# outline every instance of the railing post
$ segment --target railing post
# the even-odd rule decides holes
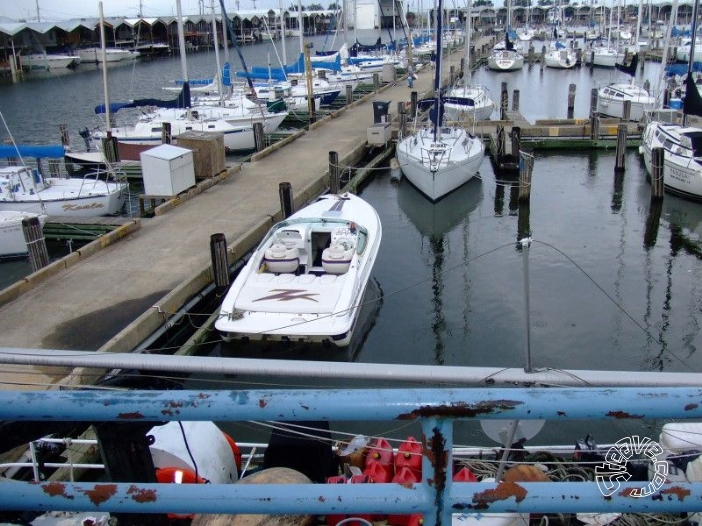
[[[291,183],[287,182],[281,182],[279,185],[279,193],[281,205],[282,215],[283,213],[283,219],[287,219],[293,212],[294,204],[293,200]]]
[[[329,151],[329,171],[330,177],[329,186],[331,194],[338,194],[340,190],[340,174],[338,156],[338,152],[334,151]]]
[[[49,264],[49,258],[41,223],[38,217],[30,217],[22,220],[22,227],[28,250],[32,271],[35,272]]]
[[[210,240],[211,260],[212,264],[213,278],[216,287],[216,291],[218,295],[222,294],[230,284],[227,253],[227,244],[225,235],[222,233],[216,233],[211,235]]]

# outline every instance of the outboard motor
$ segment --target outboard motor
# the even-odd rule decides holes
[[[86,150],[89,151],[91,150],[92,142],[91,135],[89,130],[86,126],[84,129],[79,131],[79,135],[83,138],[84,141],[86,146]]]

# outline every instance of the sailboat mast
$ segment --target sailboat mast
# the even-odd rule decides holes
[[[185,48],[184,27],[183,23],[182,16],[181,0],[176,0],[177,16],[178,37],[179,41],[180,54],[180,58],[182,74],[184,82],[189,82],[185,52]]]
[[[111,116],[109,104],[109,92],[107,78],[106,44],[105,28],[104,23],[103,4],[101,0],[99,3],[99,14],[100,32],[101,42],[102,64],[103,87],[105,106],[106,130],[111,130]]]
[[[220,104],[223,104],[223,88],[221,74],[222,68],[221,68],[219,51],[218,38],[216,15],[214,4],[214,0],[211,0],[212,18],[213,33],[215,52],[215,56],[216,68],[217,72],[216,79],[218,92],[219,94]]]
[[[662,93],[662,86],[665,76],[665,71],[668,61],[669,44],[672,32],[672,28],[675,24],[675,20],[677,20],[678,0],[673,0],[673,4],[671,10],[671,18],[668,23],[664,43],[662,58],[663,71],[659,78],[659,83],[657,89],[657,93]]]
[[[436,115],[434,121],[434,142],[437,142],[439,129],[441,125],[441,118],[443,114],[441,96],[441,82],[442,78],[441,74],[442,64],[442,40],[443,29],[442,25],[443,13],[443,7],[442,0],[438,0],[437,6],[437,10],[435,14],[436,42],[435,80],[434,82],[436,105]]]
[[[298,17],[299,35],[300,53],[304,53],[304,30],[303,26],[302,7],[301,0],[298,0]]]
[[[472,0],[467,0],[467,10],[466,33],[465,43],[464,66],[463,80],[464,96],[467,94],[467,87],[470,83],[471,72],[470,55],[470,50],[472,31],[472,18],[471,14],[472,6]]]
[[[697,28],[697,23],[699,0],[695,0],[693,7],[693,11],[691,25],[691,37],[690,52],[688,64],[688,77],[687,88],[689,91],[690,88],[697,89],[694,83],[690,82],[693,70]],[[685,127],[687,119],[687,112],[683,110],[682,126]],[[686,93],[686,97],[690,94]]]
[[[287,59],[285,39],[285,35],[286,31],[284,13],[283,2],[284,1],[280,0],[279,4],[280,14],[280,23],[281,27],[280,29],[282,52],[283,60],[283,64],[287,66]]]

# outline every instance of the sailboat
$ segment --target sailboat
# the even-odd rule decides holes
[[[468,117],[476,121],[489,119],[495,108],[495,104],[487,87],[480,85],[474,85],[470,84],[471,71],[470,66],[470,49],[472,32],[471,15],[472,0],[468,0],[467,5],[468,14],[467,19],[465,46],[465,58],[466,70],[460,85],[455,87],[448,92],[444,105],[445,117],[450,120],[459,121],[463,116]]]
[[[702,116],[702,100],[692,75],[694,60],[694,46],[696,35],[696,23],[698,12],[699,0],[695,0],[693,10],[692,39],[693,47],[688,64],[688,70],[685,82],[685,93],[683,101],[683,115],[681,124],[650,121],[644,131],[640,148],[648,173],[653,174],[652,158],[654,148],[663,148],[664,154],[663,172],[664,188],[671,193],[695,200],[702,200],[702,127],[687,125],[687,117],[691,115]]]
[[[504,46],[500,45],[495,46],[488,58],[487,64],[489,69],[497,71],[514,71],[522,69],[524,64],[524,56],[518,52],[510,38],[511,5],[508,1],[507,8],[508,19],[506,25]]]
[[[634,77],[638,63],[638,53],[635,53],[632,57],[629,65],[615,64],[616,69],[631,76],[630,82],[622,82],[614,83],[598,88],[597,93],[597,111],[603,115],[615,117],[622,117],[625,102],[630,101],[630,120],[635,121],[639,121],[644,117],[644,112],[648,109],[652,109],[656,100],[644,87],[637,85],[634,81]]]
[[[611,32],[608,32],[606,43],[593,43],[590,49],[586,50],[583,55],[584,62],[588,64],[592,63],[593,66],[606,67],[614,68],[617,62],[623,60],[623,53],[620,53],[616,47],[611,44]],[[612,21],[613,7],[610,11],[610,20],[609,25],[612,26]]]
[[[434,97],[420,101],[419,107],[431,108],[430,113],[431,126],[423,126],[414,132],[399,139],[396,149],[396,157],[402,172],[409,182],[432,201],[437,201],[466,183],[475,176],[484,158],[484,147],[482,140],[456,125],[448,126],[443,124],[444,104],[441,91],[442,67],[442,42],[438,37],[436,47],[436,59]],[[437,35],[442,35],[443,15],[443,1],[439,0],[437,12]]]

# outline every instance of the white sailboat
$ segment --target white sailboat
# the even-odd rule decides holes
[[[466,69],[459,85],[447,92],[447,98],[444,104],[445,117],[449,120],[458,121],[467,118],[474,120],[486,120],[490,118],[496,106],[487,87],[470,83],[471,72],[470,63],[470,49],[472,32],[471,13],[472,1],[468,0],[467,5],[468,12],[465,45],[465,61]]]
[[[693,46],[690,55],[685,83],[686,88],[683,103],[683,116],[681,124],[652,121],[647,124],[643,134],[640,149],[649,175],[653,175],[653,149],[663,148],[663,175],[664,187],[666,191],[697,201],[702,200],[702,127],[688,125],[687,120],[688,115],[702,116],[702,99],[692,76],[694,58],[694,44],[697,30],[696,23],[692,23],[692,40]],[[697,21],[699,0],[695,0],[692,21]],[[673,8],[673,14],[677,9],[677,0]]]
[[[443,124],[444,103],[441,92],[442,66],[442,52],[441,39],[437,40],[434,98],[419,102],[421,106],[431,106],[431,126],[423,126],[406,136],[400,138],[396,148],[396,158],[405,177],[431,201],[437,201],[470,180],[477,172],[484,158],[484,146],[480,138],[472,135],[462,128],[455,125],[448,126]],[[437,34],[442,34],[443,3],[438,1]]]
[[[524,56],[516,49],[514,44],[510,40],[509,35],[509,31],[511,19],[511,3],[508,1],[507,6],[508,19],[506,25],[504,43],[498,43],[493,49],[488,58],[487,64],[489,69],[496,71],[514,71],[522,69],[524,64]]]

